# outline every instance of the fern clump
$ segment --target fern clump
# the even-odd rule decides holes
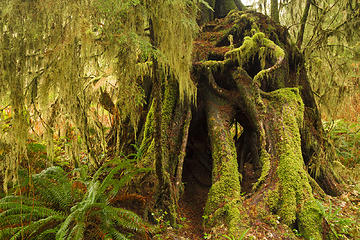
[[[66,174],[60,167],[51,167],[33,176],[34,190],[34,196],[32,197],[13,195],[5,197],[0,200],[0,239],[21,239],[25,237],[28,239],[52,239],[53,235],[49,232],[56,230],[61,222],[63,222],[67,215],[71,206],[75,204],[75,201],[71,199],[71,184],[69,179],[67,179]]]
[[[105,237],[105,239],[128,239],[129,233],[139,232],[145,234],[147,233],[148,226],[139,216],[128,210],[116,207],[110,205],[111,200],[118,192],[122,188],[138,173],[147,169],[135,169],[132,161],[126,158],[111,161],[103,166],[96,172],[91,180],[85,181],[87,188],[85,194],[73,187],[71,180],[67,177],[67,173],[60,167],[51,167],[46,169],[40,173],[33,176],[34,193],[33,196],[24,196],[12,195],[4,197],[0,201],[0,239],[57,239],[61,240],[68,239],[87,239],[91,237],[98,239]]]

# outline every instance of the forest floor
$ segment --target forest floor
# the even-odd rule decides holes
[[[328,227],[328,231],[331,231],[339,239],[360,239],[360,164],[351,170],[338,170],[340,174],[346,178],[347,183],[344,188],[344,192],[341,196],[333,197],[327,195],[322,197],[316,194],[315,197],[322,202],[322,209],[325,220],[324,222]],[[200,175],[195,178],[192,174],[184,176],[185,187],[185,191],[179,203],[179,211],[180,221],[179,228],[175,229],[170,227],[161,234],[157,235],[155,239],[162,240],[197,240],[208,239],[209,235],[204,231],[203,220],[203,214],[209,187],[202,183],[198,183],[200,178],[204,181],[208,181],[208,176],[201,175],[205,173],[200,171]],[[249,230],[244,239],[259,239],[263,240],[272,239],[280,239],[274,236],[281,235],[287,235],[282,227],[274,230],[265,224],[256,226],[256,231]],[[293,233],[287,239],[304,239],[296,229],[292,229]],[[247,177],[251,178],[251,174],[255,174],[251,170],[251,166],[247,166]],[[237,239],[225,236],[220,240],[225,239],[237,240]],[[194,171],[197,169],[191,169]]]

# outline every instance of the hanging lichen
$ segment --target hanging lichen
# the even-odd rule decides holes
[[[13,0],[1,2],[0,35],[1,58],[0,73],[1,101],[12,106],[12,126],[2,140],[12,144],[11,151],[1,169],[3,174],[5,191],[9,181],[16,178],[16,173],[21,159],[26,155],[25,148],[29,124],[29,117],[42,120],[45,131],[44,135],[48,143],[48,151],[49,159],[52,160],[53,152],[52,141],[56,124],[64,121],[76,127],[78,137],[70,141],[74,144],[74,149],[78,149],[76,145],[81,140],[86,147],[90,160],[95,165],[98,161],[96,152],[104,151],[104,132],[95,131],[92,135],[90,130],[100,130],[89,114],[92,102],[99,96],[99,87],[95,88],[93,79],[100,75],[104,75],[95,64],[100,64],[103,71],[104,65],[115,61],[103,52],[108,50],[106,46],[97,44],[99,33],[93,31],[91,21],[101,23],[103,16],[93,17],[97,9],[87,1],[34,1],[28,2]],[[120,87],[118,96],[128,96],[126,90],[135,88],[133,84],[137,78],[131,73],[119,86],[129,86],[123,91]],[[136,90],[138,104],[142,102],[142,93],[138,86]],[[129,107],[123,115],[138,112]],[[110,68],[108,75],[114,75],[117,71]],[[130,86],[124,83],[131,78],[136,79],[128,82]],[[56,106],[57,110],[47,111]],[[79,156],[79,150],[74,154]],[[119,78],[123,75],[119,74]]]
[[[178,80],[181,99],[185,96],[195,99],[195,88],[190,78],[192,38],[197,26],[195,22],[196,1],[125,1],[106,0],[82,1],[74,0],[58,1],[54,0],[34,1],[5,0],[0,2],[0,84],[1,102],[5,105],[10,104],[13,112],[12,127],[4,138],[9,143],[15,143],[10,154],[1,170],[5,179],[5,184],[16,175],[20,155],[24,153],[30,120],[42,122],[42,129],[39,134],[47,144],[49,164],[54,160],[53,141],[54,135],[65,136],[67,130],[60,126],[70,126],[73,137],[66,140],[73,145],[73,157],[78,160],[80,152],[86,152],[91,163],[95,166],[101,164],[101,157],[107,152],[104,128],[98,120],[98,101],[103,90],[108,91],[116,107],[116,127],[121,128],[123,124],[130,125],[135,134],[144,102],[144,94],[142,86],[144,77],[152,75],[151,59],[155,57],[165,73],[173,75]],[[149,18],[155,24],[157,46],[153,46],[149,37]],[[125,128],[117,132],[117,143]],[[58,131],[54,131],[57,127],[61,127]]]
[[[149,17],[151,18],[154,31],[154,40],[160,52],[157,56],[160,65],[165,72],[169,72],[173,74],[179,83],[179,87],[180,99],[184,99],[185,96],[192,100],[195,100],[196,89],[190,78],[192,44],[194,35],[197,30],[196,19],[196,5],[197,1],[192,1],[188,0],[184,1],[177,0],[173,1],[169,0],[157,0],[155,1],[145,1],[145,4],[149,12]]]

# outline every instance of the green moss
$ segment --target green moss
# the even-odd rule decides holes
[[[276,186],[274,190],[271,190],[266,193],[265,200],[268,206],[272,212],[276,212],[279,206],[279,203],[280,199],[278,186]]]
[[[230,0],[224,0],[226,1],[221,1],[221,5],[220,3],[215,10],[217,13],[218,17],[223,17],[227,15],[232,9],[237,9],[237,8],[234,1]]]
[[[268,69],[264,69],[266,70],[261,70],[260,72],[256,74],[253,80],[255,84],[256,84],[260,87],[262,82],[264,82],[271,79],[271,75],[269,73]]]
[[[208,196],[208,200],[206,205],[205,212],[208,215],[216,211],[216,209],[228,200],[239,197],[241,191],[239,178],[238,167],[236,156],[234,143],[231,140],[230,134],[228,134],[228,143],[230,148],[234,150],[233,152],[224,151],[224,146],[220,143],[216,141],[212,141],[212,145],[213,165],[214,163],[213,172],[213,183],[209,192]],[[218,136],[212,136],[216,138]]]
[[[222,72],[224,71],[224,67],[226,63],[226,59],[225,61],[220,61],[208,60],[210,61],[206,61],[202,63],[202,66],[210,68],[212,71],[213,72]]]
[[[177,165],[177,161],[179,152],[174,153],[174,148],[180,144],[181,138],[179,137],[180,129],[176,130],[174,128],[173,121],[180,121],[180,114],[184,112],[180,110],[177,107],[179,103],[179,96],[178,85],[176,81],[170,78],[165,84],[165,88],[164,95],[161,108],[161,137],[162,159],[164,168],[171,176],[175,175]],[[176,154],[176,156],[173,155]]]
[[[268,50],[264,47],[260,47],[259,50],[260,65],[262,69],[264,69],[266,64],[266,52],[267,54],[266,50]]]
[[[208,123],[213,162],[212,181],[213,183],[209,191],[204,213],[208,217],[205,221],[205,225],[211,228],[215,226],[225,225],[230,231],[234,232],[238,231],[238,226],[243,216],[240,210],[241,205],[240,194],[241,189],[240,184],[238,168],[235,145],[230,132],[230,127],[226,116],[226,112],[219,111],[221,105],[225,104],[221,99],[214,96],[210,96],[211,101],[208,105]]]
[[[173,113],[179,96],[178,91],[178,86],[174,80],[170,79],[169,79],[165,86],[164,98],[162,102],[161,116],[163,125],[165,124],[166,126],[162,126],[162,129],[166,129],[166,128],[170,123],[173,117]]]
[[[250,13],[245,13],[243,14],[242,14],[239,20],[240,21],[245,21],[250,22],[251,26],[251,31],[252,35],[256,33],[257,32],[259,32],[259,28],[258,23],[257,25],[258,20],[255,15],[253,15]]]
[[[271,52],[274,59],[279,59],[280,57],[284,57],[285,55],[285,54],[284,50],[272,41],[269,39],[264,39],[265,43],[264,43],[268,48],[272,48],[274,50]]]
[[[247,218],[247,214],[246,216],[245,211],[242,207],[240,203],[240,200],[232,200],[220,208],[216,210],[214,214],[207,220],[209,220],[208,224],[211,226],[217,223],[223,224],[225,223],[228,230],[229,235],[238,236],[248,227]]]
[[[196,12],[197,8],[196,5],[190,2],[177,0],[175,1],[166,1],[159,4],[155,1],[149,1],[148,13],[151,18],[155,37],[154,41],[156,45],[152,46],[161,52],[158,58],[160,68],[166,72],[170,69],[171,73],[179,84],[179,95],[180,101],[184,101],[185,97],[192,101],[195,100],[196,89],[190,77],[190,68],[192,61],[192,57],[193,37],[198,30],[198,26],[196,23]],[[212,5],[214,0],[210,1]],[[167,22],[163,20],[167,18]]]
[[[286,75],[281,72],[277,72],[280,67],[281,67],[280,60],[284,58],[285,54],[284,50],[277,45],[272,41],[267,38],[264,33],[260,32],[256,32],[252,37],[245,37],[242,45],[238,48],[228,51],[225,55],[225,60],[230,60],[238,63],[240,67],[244,67],[245,65],[256,61],[255,57],[258,57],[262,70],[254,76],[253,83],[260,87],[262,82],[273,81],[275,78],[274,88],[280,88],[284,87],[284,80],[281,76]],[[266,63],[269,62],[273,65],[271,68],[267,68]]]
[[[154,101],[153,101],[147,114],[144,129],[144,135],[140,146],[141,152],[145,152],[152,138],[152,137],[154,130]]]
[[[304,168],[304,164],[302,156],[300,134],[299,130],[302,125],[304,107],[297,87],[277,90],[269,94],[273,111],[278,111],[277,122],[280,122],[276,129],[278,142],[276,148],[279,154],[277,173],[279,187],[272,192],[268,194],[267,202],[271,210],[276,210],[277,214],[281,217],[281,221],[291,227],[297,219],[302,234],[308,238],[321,239],[321,228],[320,223],[319,210],[314,201],[311,188],[308,182],[307,174]]]
[[[238,48],[228,51],[225,55],[225,59],[230,59],[234,61],[238,61],[240,66],[246,63],[251,62],[257,53],[258,53],[260,60],[263,64],[262,65],[264,69],[265,65],[265,59],[270,55],[274,63],[281,57],[285,56],[284,50],[277,45],[272,41],[267,38],[264,33],[260,32],[256,32],[252,37],[246,36],[242,45]]]
[[[294,108],[292,114],[295,114],[295,117],[298,121],[298,125],[297,127],[301,126],[303,119],[304,105],[301,98],[299,88],[282,88],[277,90],[276,90],[266,94],[266,98],[268,98],[272,100],[273,104],[275,104],[279,106],[285,105],[289,105],[290,108]]]
[[[300,210],[300,212],[298,216],[299,222],[299,230],[303,235],[305,238],[310,239],[322,239],[321,231],[322,231],[321,227],[322,217],[319,210],[318,206],[316,203],[315,199],[311,199],[313,200],[307,201],[305,202]]]
[[[254,37],[258,38],[256,33],[253,37],[249,37],[245,37],[242,46],[239,47],[229,51],[225,54],[225,59],[230,59],[235,62],[238,62],[239,66],[243,66],[243,63],[250,62],[255,55],[257,51],[257,47],[258,47],[255,40],[254,42]]]
[[[235,195],[240,196],[240,187],[239,189],[240,184],[239,180],[231,176],[231,168],[229,167],[230,168],[226,170],[229,171],[229,172],[227,176],[222,176],[221,179],[213,184],[209,192],[209,198],[206,205],[205,212],[207,214],[211,214],[211,213],[216,211],[224,202],[226,202],[230,195],[237,196]],[[226,171],[224,168],[224,172]]]
[[[259,50],[259,58],[262,69],[254,78],[254,82],[258,83],[260,87],[261,83],[262,82],[269,81],[273,81],[274,76],[273,72],[277,70],[277,69],[281,66],[277,65],[279,60],[280,59],[285,57],[285,53],[283,49],[270,40],[266,38],[262,39],[264,47],[260,47]],[[277,80],[276,87],[279,88],[284,88],[285,86],[283,79],[279,78],[279,76],[277,76]],[[275,65],[270,69],[265,69],[265,65],[270,55],[270,62]]]

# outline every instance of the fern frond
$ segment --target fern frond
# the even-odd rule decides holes
[[[98,198],[98,197],[102,195],[98,190],[100,185],[100,182],[96,181],[92,181],[89,186],[88,189],[88,190],[82,201],[83,202],[87,201],[93,203],[95,203]],[[83,203],[78,203],[81,204],[85,204]]]
[[[28,222],[32,220],[37,220],[36,217],[34,219],[31,213],[27,213],[29,214],[18,214],[6,216],[1,216],[0,214],[0,228],[8,226],[13,226],[20,225],[20,223],[24,222]]]
[[[54,206],[52,207],[63,211],[68,211],[73,204],[72,196],[71,191],[67,191],[64,189],[54,187],[52,188],[48,188],[47,190],[47,194],[49,195],[45,196],[46,195],[42,194],[42,199],[47,202]],[[71,188],[70,184],[69,186],[69,190]]]
[[[66,173],[61,167],[57,166],[53,166],[45,169],[41,172],[38,174],[36,174],[36,176],[41,177],[57,179],[62,179],[66,178]]]
[[[16,227],[12,228],[8,228],[2,229],[0,231],[0,239],[8,239],[15,234],[20,230],[21,230],[22,227]]]
[[[94,175],[93,181],[97,181],[98,177],[102,174],[106,173],[108,171],[107,175],[101,184],[99,194],[103,194],[107,191],[110,186],[112,188],[108,194],[109,195],[108,199],[113,198],[117,194],[120,189],[130,182],[133,177],[138,174],[142,172],[150,171],[150,168],[142,168],[138,169],[134,168],[137,159],[131,159],[124,157],[120,159],[115,159],[109,162],[99,169]],[[115,179],[116,174],[121,174],[121,177],[119,179]],[[108,167],[110,164],[116,166],[109,169]]]
[[[111,166],[109,165],[113,165],[118,163],[119,161],[119,159],[117,158],[105,163],[97,170],[93,176],[93,180],[91,181],[96,181],[100,179],[98,178],[108,170],[110,169],[111,171]]]
[[[152,170],[149,168],[140,168],[138,169],[134,169],[128,172],[125,172],[121,177],[116,185],[120,188],[124,187],[127,183],[129,183],[132,178],[136,175],[140,173],[142,173],[147,172]]]
[[[72,230],[69,235],[70,238],[76,240],[81,240],[83,239],[86,226],[85,221],[80,221],[82,222],[77,222],[77,223]]]
[[[103,211],[114,221],[118,224],[117,225],[123,228],[139,232],[145,232],[146,223],[135,213],[131,211],[121,208],[119,208],[108,206]]]
[[[4,216],[16,214],[27,213],[32,213],[36,216],[40,216],[44,217],[54,215],[62,215],[57,211],[53,210],[47,207],[39,206],[33,206],[21,205],[17,203],[0,203],[0,207],[3,211],[0,215],[0,216]]]
[[[45,217],[46,216],[37,216],[31,213],[25,213],[27,214],[21,213],[17,214],[13,214],[5,216],[0,216],[0,227],[3,227],[20,225],[20,223],[27,223],[32,221],[36,221]]]
[[[49,216],[49,217],[39,220],[35,222],[31,222],[30,224],[19,229],[13,236],[10,240],[22,239],[23,235],[28,236],[30,236],[37,233],[40,229],[41,228],[46,228],[46,226],[51,226],[50,222],[59,222],[64,219],[63,218],[58,216]]]
[[[109,231],[108,235],[110,235],[113,239],[118,240],[131,240],[128,238],[123,234],[119,232],[119,231],[112,227],[113,228],[108,229],[108,233]]]
[[[57,233],[59,229],[59,225],[56,226],[56,227],[48,229],[37,235],[34,240],[51,240],[55,239],[56,233]]]
[[[124,172],[120,178],[121,179],[115,179],[111,178],[105,179],[104,180],[101,185],[101,192],[105,192],[108,187],[111,186],[112,188],[108,194],[108,200],[112,199],[118,193],[120,189],[126,186],[134,177],[140,173],[147,172],[145,171],[150,171],[150,168],[141,168],[139,169],[134,169]],[[114,173],[110,176],[111,174],[107,175],[113,178],[113,175],[117,173],[115,171],[118,169],[114,169]]]
[[[146,232],[147,226],[145,222],[136,214],[127,210],[110,206],[109,203],[114,196],[137,174],[148,169],[134,169],[134,160],[124,159],[119,159],[106,164],[96,172],[92,180],[88,182],[87,191],[80,202],[76,202],[72,199],[73,193],[72,185],[70,181],[66,176],[66,172],[59,167],[52,167],[43,171],[39,174],[33,175],[34,188],[39,199],[34,199],[22,196],[10,196],[0,199],[0,239],[9,239],[13,240],[22,238],[33,239],[51,239],[62,240],[71,239],[80,240],[84,238],[85,230],[87,229],[89,219],[96,219],[101,221],[100,225],[101,231],[107,233],[107,237],[114,239],[118,239],[127,240],[128,238],[124,233],[118,230],[119,229],[126,231]],[[100,182],[99,177],[105,175],[107,176]],[[23,227],[18,227],[22,223]]]
[[[72,212],[65,220],[61,225],[57,233],[56,234],[56,240],[64,240],[68,234],[69,228],[69,226],[73,220],[76,214],[76,212]]]
[[[0,204],[3,203],[14,203],[28,205],[41,205],[44,204],[40,202],[35,200],[35,199],[24,196],[12,195],[8,195],[1,199],[0,200]]]
[[[72,190],[72,186],[70,180],[66,177],[67,173],[60,167],[56,166],[55,167],[51,167],[44,170],[40,173],[33,176],[33,180],[36,191],[42,200],[46,202],[51,204],[55,209],[57,208],[64,211],[68,211],[70,207],[74,204]]]
[[[102,193],[105,192],[106,189],[111,183],[115,174],[116,174],[121,170],[124,168],[120,165],[112,169],[102,182],[101,187],[100,185],[100,190]]]
[[[94,182],[95,181],[99,179],[100,175],[105,174],[103,173],[111,172],[115,173],[122,169],[133,169],[135,161],[133,159],[129,159],[125,157],[127,156],[123,156],[122,158],[116,158],[106,163],[100,168],[97,170],[93,177]],[[114,169],[117,168],[116,170]]]

